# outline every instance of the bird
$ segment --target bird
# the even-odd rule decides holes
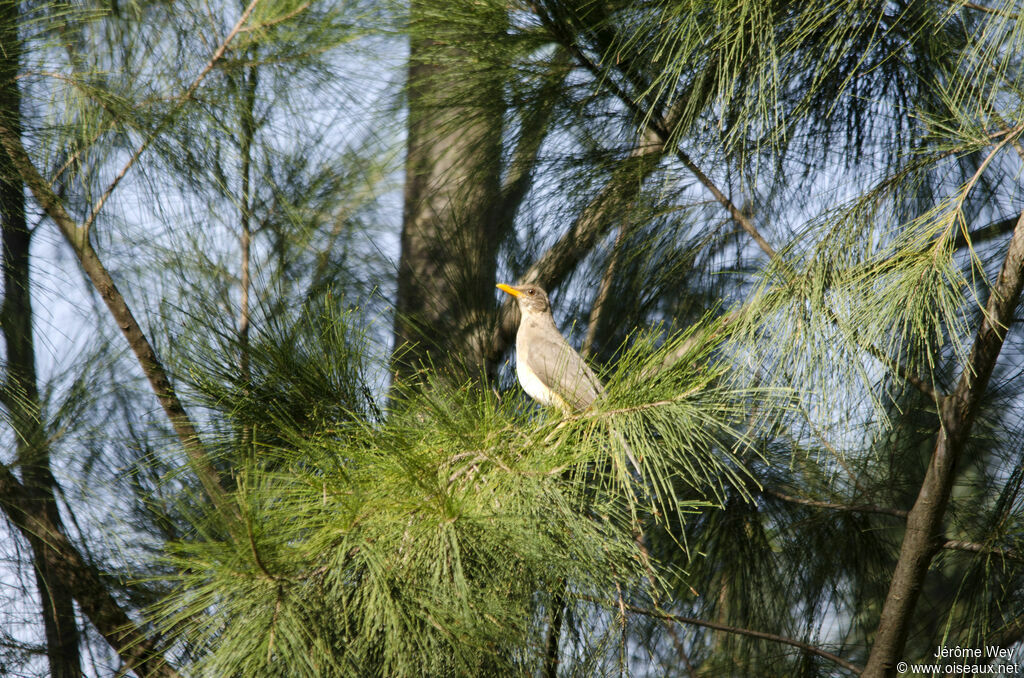
[[[498,284],[497,288],[514,297],[522,315],[516,336],[516,370],[519,383],[531,398],[546,407],[556,407],[567,415],[585,411],[605,392],[598,378],[575,349],[568,343],[555,324],[546,292],[537,285],[529,284],[517,286]]]
[[[519,383],[531,398],[546,407],[558,407],[566,417],[584,411],[606,394],[602,384],[584,360],[566,340],[555,324],[546,292],[537,285],[529,284],[518,286],[497,283],[497,288],[513,296],[522,315],[516,336],[516,370]],[[641,465],[620,431],[611,427],[610,433],[638,474],[642,475]]]

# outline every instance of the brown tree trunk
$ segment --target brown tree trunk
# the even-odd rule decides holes
[[[15,433],[17,462],[22,470],[22,478],[33,512],[45,515],[55,525],[60,519],[55,497],[56,481],[51,470],[50,453],[38,392],[31,327],[32,315],[29,285],[29,234],[25,226],[22,196],[17,182],[3,181],[0,187],[0,219],[2,223],[4,296],[0,317],[0,328],[4,337],[7,360],[3,399]],[[77,678],[81,673],[78,632],[71,595],[64,581],[55,574],[44,555],[46,546],[39,535],[24,533],[30,545],[43,618],[51,676],[55,678]]]
[[[410,10],[415,33],[410,43],[406,177],[394,331],[396,355],[393,362],[396,375],[407,375],[424,365],[464,368],[473,374],[481,374],[494,311],[497,253],[502,230],[499,212],[501,193],[502,82],[500,76],[487,72],[479,56],[450,45],[493,33],[504,17],[479,5],[459,12],[464,23],[447,24],[420,1],[413,1]]]
[[[6,154],[0,151],[0,229],[2,235],[3,302],[0,308],[0,327],[6,348],[6,371],[1,397],[15,434],[15,449],[31,509],[56,524],[60,518],[55,498],[56,482],[51,469],[50,453],[38,388],[32,329],[33,318],[30,282],[30,234],[26,221],[24,187]],[[79,637],[72,596],[65,582],[54,571],[45,555],[46,545],[39,534],[23,533],[30,544],[45,633],[50,675],[56,678],[76,678],[81,675]],[[19,5],[11,2],[0,7],[0,43],[5,47],[0,54],[0,117],[6,125],[20,134],[21,124],[20,92],[16,78],[20,68],[20,38],[17,27]]]

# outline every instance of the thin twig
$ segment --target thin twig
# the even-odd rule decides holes
[[[97,200],[87,219],[83,222],[82,228],[86,235],[107,200],[133,165],[180,109],[192,96],[201,83],[222,58],[231,42],[238,34],[247,20],[261,0],[251,0],[232,29],[215,51],[203,69],[184,92],[179,96],[173,109],[169,111],[154,131],[144,140]]]
[[[581,354],[585,357],[589,357],[600,324],[607,299],[610,294],[613,280],[622,246],[627,230],[627,224],[622,224],[619,228],[604,272],[600,283],[597,295],[592,306],[588,321],[588,330],[581,348]]]
[[[251,26],[240,28],[237,32],[242,33],[255,31],[267,28],[284,22],[291,19],[305,11],[310,7],[310,3],[306,2],[298,6],[294,9],[286,13],[267,21]]]
[[[935,390],[933,386],[914,373],[906,366],[886,354],[878,347],[867,342],[862,342],[855,336],[854,341],[888,369],[935,403],[941,398],[941,394]]]
[[[804,413],[805,418],[808,423],[811,433],[814,437],[833,457],[835,461],[846,473],[850,481],[858,491],[864,491],[857,473],[855,473],[848,463],[843,454],[838,451],[822,432],[813,422],[813,418],[802,404],[801,409]]]
[[[1024,562],[1024,556],[1014,549],[994,546],[961,540],[950,540],[942,541],[941,548],[949,550],[954,550],[970,552],[988,555],[994,555],[1003,558],[1020,562]]]
[[[956,211],[960,211],[967,197],[987,167],[1002,148],[1008,144],[1016,141],[1018,136],[1024,129],[1024,123],[1021,123],[1008,131],[1005,136],[986,156],[975,172],[963,188],[955,206]]]
[[[660,610],[644,608],[631,604],[618,601],[607,601],[591,596],[580,594],[575,594],[578,599],[609,607],[619,607],[628,611],[648,617],[709,628],[714,630],[766,640],[792,646],[829,660],[857,675],[861,674],[862,668],[832,653],[805,642],[775,634],[743,628],[682,615],[671,614]]]
[[[990,14],[995,15],[1014,20],[1019,18],[1018,14],[984,6],[968,0],[947,0],[950,4],[963,7]]]
[[[844,511],[888,515],[904,519],[908,516],[908,512],[904,510],[888,507],[864,504],[854,505],[840,504],[821,500],[817,500],[786,494],[770,488],[764,488],[763,493],[787,502],[814,507]]]

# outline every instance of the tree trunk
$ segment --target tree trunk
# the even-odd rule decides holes
[[[396,354],[393,362],[396,375],[408,375],[423,366],[454,367],[478,374],[484,369],[485,350],[494,316],[497,251],[502,231],[499,210],[501,192],[502,83],[500,76],[487,72],[483,60],[452,43],[486,39],[504,21],[503,12],[479,5],[460,11],[460,22],[444,20],[422,0],[416,0],[410,9],[415,34],[410,43],[406,177],[394,333]]]
[[[0,191],[0,210],[2,217],[4,297],[0,318],[7,356],[7,372],[3,390],[5,403],[15,432],[17,460],[22,469],[22,477],[33,511],[45,515],[55,524],[60,520],[55,498],[56,482],[51,469],[49,448],[38,394],[31,327],[32,316],[29,286],[29,234],[25,226],[22,196],[16,182],[4,181]],[[32,550],[33,563],[43,618],[51,676],[55,678],[74,678],[81,675],[78,632],[71,595],[65,584],[53,571],[43,553],[46,546],[39,535],[25,533]],[[22,202],[20,216],[17,203]]]
[[[30,279],[30,234],[26,221],[24,187],[8,156],[0,150],[0,229],[2,237],[3,300],[0,308],[0,325],[6,348],[6,369],[2,399],[15,434],[15,450],[32,511],[46,516],[50,522],[59,523],[60,517],[55,498],[56,481],[51,470],[50,452],[39,394],[34,349]],[[43,620],[50,673],[54,678],[76,678],[81,675],[79,637],[72,596],[65,582],[56,574],[45,556],[46,546],[41,535],[25,533],[31,547],[33,565]],[[20,68],[20,38],[17,27],[18,3],[5,3],[0,11],[0,42],[4,47],[0,59],[0,117],[6,126],[20,134],[21,127],[20,92],[16,77]]]
[[[142,678],[177,678],[177,674],[165,661],[155,642],[133,623],[106,586],[97,570],[87,561],[67,537],[62,524],[53,522],[48,514],[37,512],[34,493],[17,480],[8,467],[0,463],[0,506],[19,531],[31,539],[36,538],[43,547],[38,553],[45,564],[46,570],[73,593],[82,611],[118,654],[124,663],[123,671],[132,671]]]
[[[939,406],[940,428],[925,476],[914,504],[907,517],[905,533],[870,655],[863,676],[869,678],[896,675],[896,664],[901,660],[917,600],[932,559],[941,545],[942,523],[949,499],[958,460],[969,438],[977,411],[1000,353],[1006,333],[1014,321],[1014,311],[1024,283],[1024,211],[1018,219],[999,275],[990,293],[983,319],[967,362],[953,393],[943,398]]]

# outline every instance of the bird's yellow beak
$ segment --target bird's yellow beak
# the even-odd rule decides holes
[[[496,287],[509,294],[515,297],[522,296],[522,292],[506,284],[497,284]]]

